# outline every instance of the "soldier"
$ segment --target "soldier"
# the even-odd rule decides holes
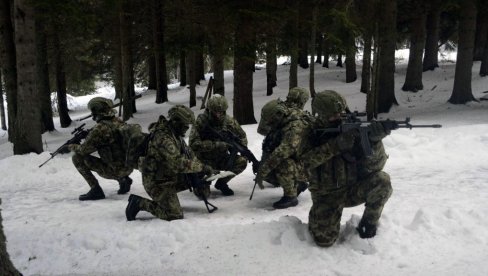
[[[313,204],[309,213],[309,230],[318,246],[329,247],[336,241],[339,235],[341,215],[344,207],[353,207],[365,202],[365,209],[357,230],[361,238],[370,238],[375,236],[379,219],[384,205],[392,193],[392,189],[389,175],[382,170],[387,158],[382,142],[383,138],[388,135],[381,123],[372,121],[369,136],[373,151],[371,156],[365,157],[356,134],[348,132],[339,134],[326,133],[322,135],[313,137],[311,143],[315,146],[310,150],[302,155],[303,166],[309,170],[310,190],[312,197]],[[316,94],[311,106],[319,114],[313,129],[336,127],[341,123],[341,115],[347,108],[345,99],[336,92],[327,90]]]
[[[247,146],[247,141],[246,134],[235,119],[226,114],[228,106],[226,98],[218,94],[214,94],[208,101],[206,111],[199,115],[194,126],[191,131],[189,142],[190,146],[197,156],[199,160],[215,169],[231,171],[237,175],[244,171],[247,165],[247,160],[242,156],[234,154],[234,157],[230,152],[232,146],[223,141],[208,129],[211,128],[218,132],[227,131],[233,134],[242,145]],[[223,195],[228,196],[234,195],[233,190],[229,188],[228,183],[234,176],[218,179],[215,184],[215,188],[221,191]],[[210,192],[207,188],[204,195],[208,196]]]
[[[257,184],[262,188],[262,184],[263,180],[282,187],[284,194],[282,198],[273,204],[274,208],[281,209],[296,206],[298,203],[297,195],[306,189],[306,179],[303,178],[303,168],[299,165],[298,158],[304,149],[303,137],[306,137],[306,132],[310,124],[309,118],[302,116],[286,107],[284,103],[280,99],[269,101],[262,109],[261,118],[257,132],[266,136],[263,143],[263,151],[262,158],[256,178]]]
[[[292,108],[296,108],[300,110],[303,110],[306,103],[309,99],[310,98],[310,94],[308,90],[304,88],[300,87],[295,87],[290,89],[285,102],[284,102],[287,107]]]
[[[88,193],[79,196],[79,200],[96,200],[105,198],[104,192],[92,172],[93,170],[103,178],[118,180],[120,188],[116,193],[123,194],[128,192],[133,181],[129,176],[134,168],[125,165],[125,152],[121,147],[118,140],[116,129],[125,123],[115,116],[115,110],[112,109],[113,104],[111,100],[101,97],[95,97],[88,102],[88,107],[91,111],[93,120],[97,123],[91,130],[85,140],[81,145],[75,144],[68,145],[68,149],[74,153],[72,160],[73,164],[86,181],[91,188]],[[99,158],[91,155],[91,154],[98,151]]]
[[[195,120],[193,112],[187,107],[178,105],[171,108],[168,112],[169,121],[162,115],[157,123],[150,127],[152,137],[149,141],[146,156],[139,158],[139,168],[142,174],[144,188],[152,200],[148,199],[132,194],[129,196],[128,203],[126,210],[126,216],[128,221],[135,220],[137,213],[141,210],[146,211],[161,219],[170,221],[183,218],[183,213],[178,198],[177,193],[189,188],[189,184],[184,173],[190,173],[203,172],[208,175],[213,172],[212,168],[201,163],[188,148],[188,152],[192,155],[189,159],[184,153],[187,146],[183,138],[189,127]]]

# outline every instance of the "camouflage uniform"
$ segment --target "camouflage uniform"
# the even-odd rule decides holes
[[[151,133],[152,137],[149,142],[146,155],[139,159],[139,165],[142,175],[144,188],[152,200],[140,197],[132,194],[129,198],[129,203],[126,210],[127,220],[134,220],[137,213],[140,210],[146,211],[163,220],[183,219],[183,213],[178,198],[177,193],[190,187],[184,173],[190,173],[201,172],[204,168],[203,164],[198,160],[190,150],[191,158],[187,158],[184,153],[186,145],[183,136],[187,129],[189,123],[193,123],[194,119],[192,111],[188,108],[183,106],[175,106],[168,112],[170,119],[168,122],[162,115],[157,123],[151,126]],[[178,116],[179,118],[187,128],[177,129],[174,122]],[[182,114],[174,114],[175,110]]]
[[[237,155],[232,163],[228,164],[231,158],[228,145],[210,132],[206,127],[210,127],[217,131],[228,131],[237,137],[240,143],[247,146],[247,141],[246,134],[236,120],[225,113],[227,107],[227,103],[224,97],[219,95],[214,95],[210,100],[204,113],[199,115],[191,131],[189,142],[190,146],[197,156],[199,160],[217,170],[225,170],[234,172],[237,175],[244,171],[247,165],[247,159],[242,156]],[[224,192],[229,182],[234,176],[219,179],[214,187]],[[222,117],[217,119],[211,114],[214,110],[222,112]],[[234,194],[232,192],[226,195]],[[211,105],[217,105],[215,107]]]
[[[119,138],[117,134],[117,129],[125,123],[118,118],[113,116],[115,112],[111,108],[111,101],[100,97],[92,99],[89,103],[89,109],[94,103],[101,102],[106,102],[106,110],[96,110],[92,108],[92,113],[97,123],[90,131],[85,140],[81,145],[74,144],[69,146],[70,150],[75,153],[72,157],[73,164],[89,185],[92,192],[98,195],[93,198],[90,193],[80,196],[80,200],[100,199],[104,197],[103,192],[100,187],[98,181],[92,173],[93,170],[103,178],[118,180],[122,188],[117,192],[120,194],[127,193],[133,180],[128,177],[134,169],[125,165],[125,153],[119,144]],[[98,152],[99,157],[92,156],[91,153]]]
[[[261,180],[265,180],[276,186],[281,186],[285,195],[277,202],[272,205],[276,208],[285,208],[294,206],[298,204],[297,195],[297,186],[299,182],[305,182],[303,170],[298,161],[298,157],[303,152],[305,144],[303,138],[307,133],[311,118],[304,117],[302,112],[297,109],[292,109],[288,108],[279,100],[272,100],[263,107],[261,119],[257,132],[266,136],[263,142],[263,153],[257,176],[258,183],[262,188]]]
[[[357,230],[362,238],[370,238],[376,234],[376,228],[384,205],[392,193],[392,189],[389,175],[382,170],[387,158],[381,139],[388,135],[378,123],[376,130],[371,132],[369,136],[373,151],[373,155],[365,157],[358,138],[350,133],[338,134],[326,134],[321,137],[315,137],[311,143],[315,145],[310,151],[302,155],[303,165],[309,170],[310,190],[313,203],[309,215],[309,229],[317,245],[327,247],[332,245],[337,239],[339,235],[341,215],[344,207],[353,207],[365,202],[365,209]],[[336,127],[339,121],[332,122],[327,119],[336,112],[338,113],[346,110],[345,101],[340,95],[333,91],[325,91],[317,94],[313,104],[319,115],[314,128]],[[330,105],[330,100],[335,100],[336,107]]]

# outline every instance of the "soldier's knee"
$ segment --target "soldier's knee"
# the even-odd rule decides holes
[[[75,153],[72,157],[72,161],[76,168],[77,167],[78,167],[82,165],[83,163],[84,165],[84,159],[82,155],[78,154]]]
[[[329,247],[333,245],[336,241],[338,238],[338,233],[336,234],[330,233],[327,235],[322,234],[324,233],[315,233],[314,231],[310,231],[315,243],[319,246],[322,247]]]

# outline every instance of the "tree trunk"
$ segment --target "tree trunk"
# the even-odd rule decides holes
[[[120,25],[120,20],[117,12],[117,17],[113,18],[112,31],[113,36],[112,39],[112,49],[113,69],[114,77],[115,99],[122,100],[123,89],[122,70],[122,55],[121,48]],[[119,116],[121,116],[120,112],[122,105],[119,109]]]
[[[7,130],[6,120],[6,116],[4,102],[3,89],[3,85],[1,71],[0,69],[0,115],[1,129],[3,130]]]
[[[225,50],[223,46],[223,42],[220,38],[220,34],[213,34],[212,37],[212,52],[213,50],[212,57],[213,83],[213,90],[215,94],[225,95],[224,74],[224,52]]]
[[[59,114],[61,128],[69,127],[72,121],[69,115],[68,110],[67,98],[66,83],[66,75],[63,62],[63,49],[61,46],[56,26],[53,26],[54,30],[53,34],[54,54],[53,62],[54,62],[56,82],[58,114]]]
[[[156,70],[156,60],[154,55],[152,51],[149,54],[148,58],[147,56],[148,74],[148,90],[157,90]]]
[[[186,54],[185,50],[180,50],[180,56],[179,63],[180,67],[179,74],[179,78],[180,86],[186,86],[187,84],[187,76],[186,61]]]
[[[10,0],[0,0],[0,60],[2,72],[5,82],[5,86],[8,110],[7,109],[8,117],[8,140],[12,143],[15,139],[15,122],[17,115],[17,80],[16,57],[14,37],[14,32],[12,22],[12,17],[11,13],[12,9]]]
[[[371,34],[366,33],[364,36],[364,40],[363,59],[361,77],[361,85],[360,92],[367,94],[370,92],[371,78],[371,56],[372,38]]]
[[[291,32],[290,51],[291,61],[290,65],[289,78],[289,89],[293,88],[298,86],[298,73],[297,69],[298,65],[299,45],[298,20],[299,13],[298,12],[298,3],[296,3],[297,9],[294,13],[291,19],[291,25],[292,27],[290,31]]]
[[[253,95],[253,77],[255,54],[255,32],[252,24],[247,23],[255,21],[250,15],[242,11],[238,11],[238,16],[235,34],[236,39],[234,47],[234,91],[233,114],[235,119],[242,125],[256,123],[256,119],[254,118]],[[252,5],[255,1],[248,1],[245,6]]]
[[[301,68],[305,69],[309,68],[308,53],[308,44],[307,37],[305,37],[302,35],[300,35],[300,37],[298,63]]]
[[[196,54],[194,50],[192,49],[191,49],[187,51],[186,62],[187,75],[186,77],[189,82],[190,98],[189,103],[189,107],[197,106],[196,105],[196,87],[195,89],[196,83],[196,63],[195,58]]]
[[[488,31],[488,13],[486,1],[480,1],[480,7],[477,14],[476,32],[475,37],[474,52],[473,61],[480,61],[482,60],[486,42],[487,42],[487,37],[486,35]]]
[[[324,56],[323,60],[322,67],[329,68],[329,60],[330,54],[329,47],[329,43],[327,39],[327,38],[324,37],[323,46],[323,52],[324,52],[323,56]]]
[[[438,48],[440,25],[440,19],[441,9],[439,5],[441,0],[432,0],[431,3],[429,12],[426,21],[426,34],[425,51],[423,63],[423,71],[432,70],[439,67],[438,62]]]
[[[266,55],[266,65],[267,87],[267,96],[273,95],[273,88],[277,86],[277,52],[276,37],[273,35],[267,35],[266,40],[266,49],[265,47]]]
[[[482,60],[481,62],[479,75],[482,77],[487,76],[488,74],[488,43],[485,43],[485,47]],[[486,35],[488,36],[488,31]]]
[[[424,12],[420,11],[416,14],[418,16],[412,19],[412,24],[410,40],[410,48],[408,65],[406,75],[405,82],[402,88],[403,91],[407,91],[416,92],[423,89],[422,76],[423,69],[422,60],[423,53],[425,42],[425,30],[426,16]]]
[[[14,266],[11,261],[7,250],[6,242],[6,238],[3,229],[3,222],[2,217],[0,211],[0,275],[10,275],[14,276],[18,275],[22,275]],[[1,204],[1,198],[0,200],[0,206]]]
[[[316,45],[316,49],[317,55],[315,63],[322,64],[322,59],[323,41],[323,34],[319,32],[317,32],[316,37],[317,41]]]
[[[343,67],[342,54],[338,54],[337,59],[336,67],[341,67],[341,68]]]
[[[349,40],[346,51],[346,56],[345,60],[346,68],[346,83],[350,83],[356,81],[357,79],[356,65],[355,58],[356,51],[355,40],[352,36]]]
[[[377,93],[376,99],[377,113],[388,112],[393,104],[398,104],[395,95],[395,84],[394,80],[395,64],[396,32],[397,0],[381,0],[379,4],[380,11],[379,14],[379,34],[378,71],[378,75],[376,79]]]
[[[122,117],[124,121],[129,120],[133,115],[133,104],[130,100],[133,96],[134,87],[133,82],[133,64],[131,44],[131,15],[129,12],[130,9],[129,4],[129,0],[122,0],[121,8],[119,13],[120,27],[121,54],[122,74],[122,102],[123,112]]]
[[[153,31],[154,29],[153,36],[154,46],[156,65],[156,78],[157,86],[156,99],[156,103],[160,104],[168,101],[168,97],[167,94],[168,88],[166,60],[164,45],[164,13],[163,8],[164,2],[157,0],[153,0],[154,5],[153,8]]]
[[[318,10],[316,5],[312,7],[312,20],[311,24],[310,51],[310,56],[311,54],[310,63],[310,70],[309,85],[310,93],[312,98],[315,97],[315,65],[314,60],[316,41],[316,34]]]
[[[15,40],[17,59],[17,76],[18,100],[16,124],[16,132],[14,144],[14,154],[19,155],[34,152],[40,154],[43,150],[41,136],[40,105],[38,92],[36,85],[37,80],[35,31],[34,8],[28,4],[28,0],[17,0],[15,3],[15,20]]]
[[[55,129],[53,119],[52,107],[51,102],[51,93],[49,79],[49,68],[47,54],[47,45],[46,32],[44,27],[44,23],[39,16],[36,20],[36,38],[37,60],[37,85],[38,93],[40,98],[41,120],[41,129],[43,134],[46,131],[52,131]],[[40,14],[39,12],[43,12],[39,10],[35,13]]]
[[[204,43],[199,40],[199,47],[197,51],[196,52],[195,60],[196,64],[196,83],[200,85],[200,82],[201,80],[205,80],[205,64],[204,59],[203,44]]]
[[[475,36],[476,20],[476,0],[464,0],[461,4],[459,27],[459,34],[457,58],[455,72],[453,92],[448,102],[455,104],[464,104],[467,102],[475,100],[472,93],[471,80],[473,60],[473,52]]]
[[[380,50],[379,39],[380,35],[379,34],[379,26],[380,22],[374,22],[374,37],[373,42],[374,40],[373,51],[373,60],[371,80],[371,90],[367,93],[366,98],[366,106],[367,120],[370,121],[375,118],[377,118],[378,112],[377,101],[377,97],[379,89],[378,85],[379,69],[379,54]]]

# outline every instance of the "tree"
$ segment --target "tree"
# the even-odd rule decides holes
[[[154,53],[156,64],[156,80],[157,86],[156,99],[156,103],[162,103],[168,101],[167,90],[168,92],[167,81],[166,55],[164,45],[164,28],[165,30],[164,22],[163,9],[164,1],[157,0],[153,0],[153,31]]]
[[[427,2],[428,12],[426,22],[426,35],[425,50],[423,62],[423,71],[433,70],[438,67],[438,46],[440,31],[440,20],[441,10],[440,6],[441,0],[431,0]]]
[[[488,0],[478,0],[478,10],[477,14],[475,40],[473,61],[481,61],[483,56],[485,45],[487,41],[488,23]]]
[[[64,128],[68,127],[72,121],[69,115],[68,110],[67,100],[66,81],[66,75],[63,58],[63,49],[61,45],[59,36],[56,25],[53,25],[53,30],[52,35],[54,47],[54,54],[53,61],[55,69],[55,73],[57,96],[57,104],[61,127]]]
[[[488,43],[485,43],[485,46],[481,63],[480,68],[480,70],[479,75],[483,77],[488,75]],[[488,31],[486,35],[488,36]]]
[[[8,129],[9,141],[12,142],[15,140],[15,123],[17,115],[17,78],[16,57],[14,36],[14,32],[12,22],[12,13],[11,15],[12,8],[10,0],[0,0],[0,62],[5,85],[8,109],[7,113],[8,115]]]
[[[122,98],[123,116],[123,120],[126,121],[130,119],[135,111],[135,101],[129,100],[135,96],[134,84],[134,80],[133,57],[131,39],[132,35],[131,12],[130,0],[120,0],[121,2],[119,8],[120,31],[122,76]]]
[[[34,8],[28,4],[30,0],[16,0],[14,5],[15,38],[15,42],[17,58],[17,85],[18,101],[16,123],[16,132],[14,142],[14,154],[24,154],[32,152],[39,153],[43,152],[41,134],[40,109],[39,97],[36,85],[37,76],[36,59],[35,29]]]
[[[3,92],[3,85],[1,73],[1,69],[0,71],[0,116],[1,126],[2,130],[7,130],[6,120],[5,113],[4,99]]]
[[[403,91],[407,91],[416,92],[423,89],[422,76],[423,69],[422,60],[423,53],[425,42],[426,9],[423,0],[417,0],[412,2],[415,8],[413,8],[413,15],[409,22],[410,28],[409,27],[410,35],[410,48],[409,57],[405,82],[402,88]]]
[[[291,59],[289,75],[289,89],[293,88],[298,86],[298,73],[297,69],[298,65],[299,45],[299,1],[296,1],[295,8],[292,12],[288,22],[289,26],[288,31],[289,29],[290,36],[289,47],[289,51]]]
[[[476,5],[476,0],[464,0],[460,2],[460,12],[458,48],[453,91],[451,96],[448,102],[455,104],[464,104],[467,102],[475,100],[472,93],[471,80],[473,60],[473,55],[476,26],[476,14],[477,10]]]
[[[4,234],[3,227],[1,212],[0,213],[0,275],[22,275],[14,266],[11,261],[6,247],[6,238]],[[1,198],[0,200],[0,206],[1,204]]]

